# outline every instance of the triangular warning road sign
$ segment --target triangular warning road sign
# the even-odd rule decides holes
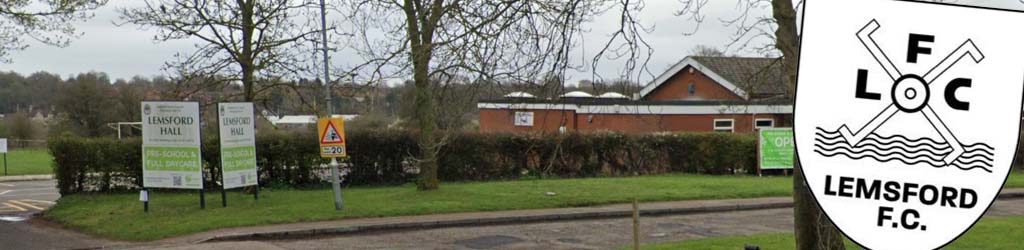
[[[328,122],[327,126],[324,132],[321,136],[320,144],[337,144],[344,143],[344,140],[336,128],[333,122]]]

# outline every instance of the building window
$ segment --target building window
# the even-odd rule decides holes
[[[695,93],[695,84],[692,82],[691,82],[688,87],[688,92],[690,95],[694,95]]]
[[[755,119],[755,129],[769,128],[773,128],[774,126],[774,121],[773,119],[765,118],[761,118],[759,119]]]
[[[713,122],[715,132],[727,132],[731,133],[734,132],[734,120],[732,119],[714,119],[714,124]]]

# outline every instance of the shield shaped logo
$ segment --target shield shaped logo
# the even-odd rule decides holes
[[[803,11],[801,50],[794,115],[794,134],[798,156],[806,181],[819,205],[843,233],[862,246],[873,249],[935,249],[946,245],[967,231],[988,209],[1000,191],[1009,173],[1021,128],[1022,93],[1024,86],[1024,33],[990,28],[999,25],[1024,23],[1024,12],[921,2],[871,0],[840,0],[836,1],[806,1]]]

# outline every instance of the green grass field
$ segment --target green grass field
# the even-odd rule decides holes
[[[642,201],[659,201],[789,196],[792,190],[790,177],[778,177],[667,175],[621,178],[561,179],[470,183],[443,183],[440,190],[428,192],[417,191],[414,186],[343,189],[345,210],[340,212],[333,211],[332,190],[264,190],[259,201],[235,191],[229,193],[229,207],[220,208],[221,199],[218,193],[207,194],[207,209],[201,210],[198,204],[198,192],[186,193],[166,193],[158,191],[151,194],[151,212],[145,215],[137,194],[72,195],[62,198],[58,204],[45,214],[46,218],[86,232],[120,240],[152,240],[195,233],[219,228],[362,217],[375,217],[542,208],[573,207],[630,202],[635,196]],[[545,192],[556,192],[556,196],[547,196]]]
[[[1020,239],[1024,238],[1024,217],[1004,217],[1002,218],[987,218],[978,223],[965,235],[942,249],[970,249],[975,250],[998,249],[1021,249]],[[645,245],[641,248],[645,250],[662,250],[691,249],[714,250],[729,250],[742,249],[746,245],[756,245],[763,249],[795,249],[795,243],[792,233],[778,233],[776,234],[761,234],[749,236],[721,237],[657,244]],[[847,239],[846,243],[847,249],[863,249]],[[632,249],[626,247],[622,249]]]
[[[8,161],[7,166],[8,175],[33,175],[52,174],[52,157],[46,149],[14,149],[9,152],[7,156]],[[3,165],[3,160],[0,156],[0,177],[4,174],[2,169]]]

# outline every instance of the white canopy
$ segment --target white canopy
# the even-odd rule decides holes
[[[560,96],[560,97],[565,98],[593,98],[594,96],[585,92],[581,91],[573,91],[568,93],[567,93]]]
[[[525,92],[513,92],[503,96],[506,98],[535,98],[535,96],[529,93]]]
[[[607,92],[596,97],[598,98],[617,99],[628,99],[630,98],[620,93],[614,92]]]

